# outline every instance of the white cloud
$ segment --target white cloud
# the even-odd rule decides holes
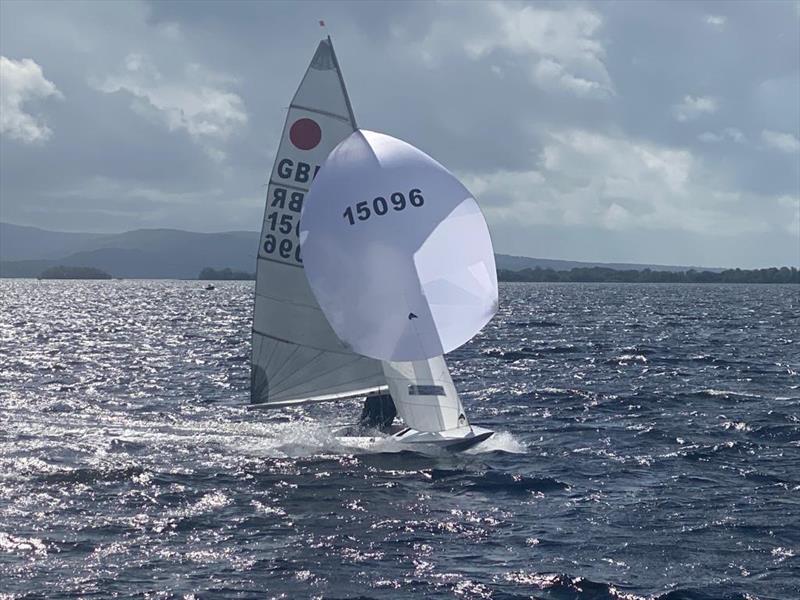
[[[743,143],[746,139],[743,133],[739,129],[730,127],[723,130],[723,133],[730,139],[738,143]]]
[[[727,21],[727,17],[718,15],[708,15],[704,18],[706,23],[715,27],[721,28],[725,25]]]
[[[200,193],[207,196],[223,196],[224,192],[221,188],[203,188],[201,193],[196,188],[188,186],[180,190],[165,190],[149,185],[140,185],[104,176],[95,175],[79,185],[71,188],[66,188],[44,194],[51,197],[62,198],[74,198],[94,200],[100,200],[106,202],[122,203],[126,200],[146,201],[156,204],[183,204],[190,205],[195,204]]]
[[[438,66],[444,53],[453,46],[452,39],[464,39],[463,49],[470,58],[477,60],[499,51],[529,60],[533,66],[530,72],[531,79],[537,86],[549,91],[561,91],[584,97],[608,97],[615,92],[605,64],[605,48],[596,36],[604,23],[599,14],[586,8],[572,6],[556,9],[512,3],[493,2],[455,5],[439,5],[452,11],[450,18],[434,21],[425,39],[414,48],[428,66]],[[400,39],[406,37],[402,29],[396,28],[393,34]]]
[[[162,123],[171,131],[184,130],[215,160],[224,159],[224,153],[218,145],[247,122],[247,116],[242,99],[238,95],[223,88],[230,80],[207,71],[195,64],[189,65],[182,74],[165,78],[147,56],[136,54],[130,54],[126,57],[124,70],[119,75],[110,75],[100,82],[93,82],[96,88],[106,93],[126,92],[136,97],[131,107],[141,114],[155,119]]]
[[[704,114],[712,114],[716,112],[718,108],[718,103],[714,98],[710,97],[696,96],[686,95],[681,102],[672,107],[673,116],[680,122],[685,122],[689,120],[694,119]]]
[[[762,141],[768,146],[779,151],[787,153],[795,153],[800,151],[800,141],[796,136],[791,133],[780,132],[769,130],[763,130],[761,134]]]
[[[720,134],[713,133],[713,132],[708,131],[704,132],[698,136],[698,139],[706,143],[718,143],[724,140],[724,137]]]
[[[541,88],[551,90],[566,90],[578,96],[602,96],[610,94],[610,90],[599,82],[577,77],[568,72],[561,64],[550,59],[544,58],[539,61],[533,71],[534,80]]]
[[[747,140],[743,133],[738,128],[728,127],[717,133],[707,131],[698,135],[698,139],[706,143],[719,143],[727,140],[739,143],[743,143]]]
[[[785,195],[777,198],[778,205],[788,211],[788,217],[785,222],[785,229],[791,234],[800,237],[800,196],[793,196]]]
[[[672,148],[652,143],[578,130],[552,133],[543,148],[537,169],[515,173],[503,172],[463,177],[467,186],[482,202],[482,207],[491,223],[521,223],[535,225],[578,225],[617,230],[677,230],[710,235],[758,232],[783,227],[782,219],[762,211],[764,197],[733,191],[688,150]]]
[[[24,110],[24,105],[33,100],[51,97],[63,98],[63,96],[53,83],[45,78],[40,65],[31,59],[14,60],[0,55],[0,133],[6,134],[10,137],[26,143],[42,142],[50,138],[52,131],[42,120]]]

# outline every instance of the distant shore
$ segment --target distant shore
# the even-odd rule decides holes
[[[562,283],[625,283],[758,284],[800,284],[800,270],[794,267],[769,268],[748,270],[744,269],[729,269],[718,272],[689,270],[685,271],[621,270],[599,267],[575,268],[568,270],[558,270],[537,267],[518,270],[497,269],[497,277],[499,282]],[[44,270],[34,277],[41,279],[107,280],[115,278],[109,273],[93,267],[71,266],[58,265]],[[196,279],[200,281],[254,281],[257,274],[229,268],[217,269],[206,267],[200,271]],[[170,277],[127,277],[124,279],[177,279]],[[13,275],[0,274],[0,278],[20,278]],[[190,281],[194,278],[176,278]]]
[[[206,267],[201,270],[198,276],[198,280],[217,280],[221,281],[228,280],[255,280],[256,274],[229,268],[217,269]]]
[[[532,269],[528,268],[517,271],[498,269],[498,280],[508,282],[586,282],[609,283],[720,283],[745,284],[750,283],[773,284],[800,284],[800,270],[793,267],[771,268],[750,270],[730,269],[719,272],[689,270],[677,272],[673,271],[631,270],[618,270],[598,267],[586,268],[576,268],[566,271],[537,268]]]
[[[636,270],[619,270],[600,267],[574,268],[568,271],[538,268],[517,270],[497,269],[498,281],[505,282],[586,282],[609,283],[751,283],[774,284],[800,284],[800,271],[793,267],[771,268],[751,270],[731,269],[719,272],[690,270],[677,272],[670,271]],[[255,274],[226,268],[216,269],[206,267],[198,275],[198,280],[255,280]]]
[[[100,269],[90,267],[68,266],[59,265],[43,270],[38,277],[41,279],[70,279],[93,280],[105,280],[112,279],[112,275]]]

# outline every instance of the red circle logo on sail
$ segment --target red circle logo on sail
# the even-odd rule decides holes
[[[320,143],[322,134],[321,128],[314,120],[307,118],[301,118],[294,122],[291,127],[289,134],[290,140],[294,146],[302,150],[310,150],[316,147]]]

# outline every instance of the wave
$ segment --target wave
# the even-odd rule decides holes
[[[675,396],[702,398],[710,398],[728,400],[757,399],[764,398],[761,395],[752,393],[729,390],[725,390],[709,388],[687,392],[680,392]]]
[[[478,445],[465,451],[464,454],[481,454],[495,452],[499,452],[511,454],[525,454],[527,451],[527,446],[508,431],[496,431],[494,435]]]
[[[475,473],[460,469],[438,469],[434,468],[424,472],[431,481],[442,484],[449,484],[455,493],[474,492],[496,493],[512,495],[529,495],[533,493],[539,493],[561,491],[569,488],[568,484],[550,477],[533,477],[498,471],[487,471]]]
[[[511,361],[538,358],[543,355],[554,354],[571,354],[580,353],[584,351],[581,347],[570,345],[564,346],[545,346],[540,348],[536,348],[525,346],[517,350],[504,350],[497,348],[492,348],[482,351],[483,356],[498,358],[502,360]]]
[[[536,598],[552,600],[754,600],[753,596],[742,592],[725,590],[717,587],[676,589],[660,595],[640,595],[629,590],[629,586],[595,581],[562,573],[543,573],[516,571],[503,574],[502,578],[505,582],[523,587],[528,587],[547,594]]]
[[[541,320],[534,320],[530,321],[520,321],[508,322],[507,325],[511,327],[531,328],[548,327],[560,327],[563,325],[561,323],[553,321]]]

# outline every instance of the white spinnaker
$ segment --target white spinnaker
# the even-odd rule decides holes
[[[333,148],[357,128],[331,42],[328,38],[320,43],[309,67],[291,103],[269,184],[257,265],[256,293],[252,343],[251,402],[270,406],[361,395],[372,390],[385,389],[386,383],[380,363],[356,354],[345,347],[333,331],[311,292],[303,269],[297,234],[302,203],[316,171]]]
[[[303,211],[300,230],[306,273],[316,298],[337,335],[359,354],[386,361],[417,361],[439,356],[469,341],[496,313],[498,296],[495,262],[489,231],[479,207],[466,188],[440,164],[416,148],[394,137],[359,129],[338,145],[328,158],[310,190]]]
[[[407,426],[418,431],[433,432],[444,431],[468,425],[464,410],[443,357],[439,356],[422,361],[402,362],[383,362],[383,370],[393,399],[399,415]]]

